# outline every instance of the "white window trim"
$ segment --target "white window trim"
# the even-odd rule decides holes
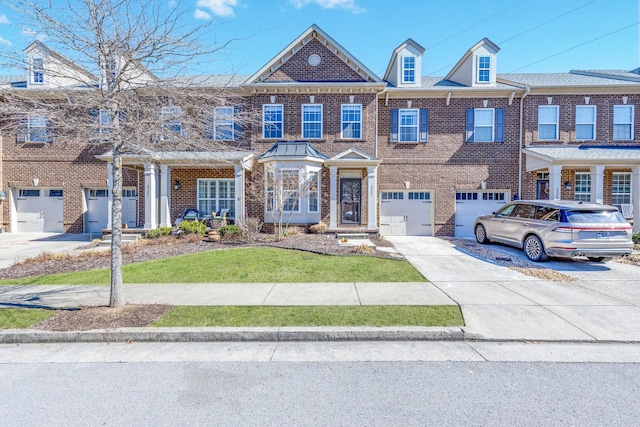
[[[363,139],[363,123],[362,125],[363,108],[362,104],[341,104],[341,139],[358,140]],[[352,137],[348,138],[344,136],[344,127],[345,123],[349,124],[354,123],[359,123],[360,127],[360,136],[356,138]],[[344,122],[344,111],[345,107],[352,107],[350,108],[357,107],[359,110],[360,116],[360,120],[357,122],[353,121]]]
[[[635,105],[614,105],[613,122],[613,140],[618,141],[627,141],[634,140],[634,129],[635,109]],[[631,108],[631,122],[621,123],[615,123],[615,109],[620,107]],[[630,125],[630,139],[615,139],[615,125]]]
[[[169,105],[161,107],[161,114],[163,137],[166,138],[170,138],[173,136],[184,136],[188,135],[188,131],[186,130],[182,119],[183,111],[182,107]],[[180,126],[178,130],[171,128]]]
[[[38,115],[29,115],[27,118],[27,128],[26,130],[27,134],[27,138],[26,138],[28,142],[41,143],[46,143],[48,139],[47,130],[48,120],[46,116]],[[32,129],[44,129],[44,140],[37,140],[32,138]],[[31,124],[37,120],[40,120],[45,125],[41,126],[34,126]]]
[[[398,142],[409,142],[414,143],[419,142],[420,136],[420,110],[417,108],[406,108],[404,109],[398,109]],[[402,112],[408,112],[415,113],[416,117],[416,123],[414,127],[414,125],[408,126],[407,125],[403,126],[402,123]],[[415,133],[416,137],[415,140],[408,140],[402,139],[402,128],[415,128],[416,132]]]
[[[282,139],[284,136],[284,108],[283,104],[263,104],[262,109],[262,139]],[[272,137],[271,136],[267,137],[266,134],[267,123],[265,119],[266,111],[268,107],[279,107],[281,114],[281,121],[267,122],[270,123],[275,123],[273,124],[280,123],[281,125],[281,131],[280,129],[281,135]]]
[[[594,105],[576,105],[575,134],[575,139],[578,141],[595,140],[597,133],[596,125],[597,121],[597,107]],[[584,108],[591,108],[593,111],[593,122],[584,122],[578,123],[577,117],[578,115],[577,110]],[[577,129],[578,125],[593,125],[593,134],[591,138],[578,138],[578,134]]]
[[[302,104],[301,109],[301,135],[302,139],[323,139],[323,104]],[[305,121],[304,116],[305,111],[305,107],[320,107],[320,122],[314,121]],[[304,127],[306,123],[312,124],[319,123],[320,127],[320,135],[315,137],[304,136],[305,131]]]
[[[538,140],[559,140],[559,105],[538,105]],[[539,135],[541,135],[540,129],[540,125],[549,125],[552,124],[555,126],[555,135],[553,139],[543,138]],[[542,122],[540,116],[541,118],[540,111],[542,109],[548,109],[553,108],[556,112],[555,116],[556,118],[555,122]]]
[[[615,196],[628,196],[629,200],[631,200],[632,194],[632,180],[631,173],[627,172],[612,172],[612,187],[611,191],[612,199]],[[614,185],[615,177],[625,176],[625,182],[629,181],[629,192],[614,192]],[[618,205],[622,203],[617,203],[612,201],[612,204]]]
[[[213,108],[213,139],[217,141],[223,141],[227,140],[230,141],[235,139],[234,130],[234,107],[230,106],[222,106]],[[230,126],[231,138],[227,139],[218,136],[218,127],[222,128],[224,126]],[[230,114],[224,113],[221,111],[230,111]],[[224,136],[223,132],[219,132]]]
[[[36,85],[43,85],[45,80],[44,59],[43,57],[33,57],[31,60],[31,64],[30,83]],[[42,81],[36,81],[35,76],[36,72],[40,73],[41,77],[42,77]],[[41,68],[36,69],[35,64],[36,60],[41,62]]]
[[[231,178],[198,178],[196,185],[196,207],[200,210],[199,208],[201,200],[215,201],[215,206],[214,210],[217,212],[221,210],[220,201],[226,201],[230,202],[230,206],[233,206],[235,199],[235,179]],[[215,183],[214,197],[201,197],[200,190],[200,182],[208,182]],[[229,197],[221,197],[220,192],[220,182],[226,182],[233,190],[233,194]],[[200,215],[210,215],[212,212],[200,212]]]
[[[476,63],[476,83],[481,84],[488,84],[491,82],[492,68],[492,59],[490,55],[483,55],[477,56]],[[489,64],[488,68],[484,67],[482,68],[480,67],[482,58],[489,58]],[[485,81],[480,79],[480,70],[484,71],[488,71],[488,79]]]
[[[474,142],[495,142],[495,123],[496,119],[495,114],[495,108],[474,108]],[[479,141],[477,138],[477,130],[480,126],[482,128],[486,128],[490,126],[484,125],[478,126],[477,113],[480,111],[491,111],[491,120],[490,124],[491,130],[491,137],[489,141]]]
[[[417,57],[409,55],[401,57],[401,79],[402,83],[409,84],[416,82],[416,73],[417,69],[416,58]],[[408,58],[413,58],[413,67],[406,67],[405,59],[410,59]],[[410,80],[406,78],[405,71],[413,71],[413,78]]]
[[[592,185],[591,180],[591,174],[587,172],[576,172],[574,179],[574,200],[586,202],[590,202],[591,198]],[[580,185],[583,181],[588,183],[588,191],[579,191]],[[584,196],[580,198],[578,196]],[[586,179],[583,177],[587,177]]]

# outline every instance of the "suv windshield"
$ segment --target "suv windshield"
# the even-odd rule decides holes
[[[566,211],[567,222],[574,223],[623,223],[627,222],[618,211],[604,210],[581,210],[577,211],[574,210],[570,211]]]

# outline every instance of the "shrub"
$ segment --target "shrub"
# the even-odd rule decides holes
[[[184,234],[197,234],[204,235],[206,231],[206,227],[205,224],[198,221],[182,221],[178,227],[180,231]]]
[[[640,244],[640,232],[633,234],[632,238],[634,243],[636,244]]]
[[[242,234],[247,240],[254,241],[258,240],[263,224],[258,218],[253,217],[249,218],[244,218],[238,225],[240,229]]]
[[[319,223],[311,226],[309,229],[312,234],[325,234],[327,229],[327,225],[325,223],[321,222]]]
[[[148,238],[156,238],[170,235],[173,230],[172,227],[159,227],[148,232]]]
[[[302,234],[302,231],[300,227],[296,226],[287,226],[287,227],[284,234],[286,235],[284,236],[292,236]]]
[[[221,227],[219,230],[220,235],[224,238],[231,238],[238,237],[242,236],[242,232],[239,226],[235,225],[228,225]]]
[[[354,248],[354,252],[356,253],[363,254],[372,254],[375,252],[373,248],[371,246],[364,244],[360,244]]]

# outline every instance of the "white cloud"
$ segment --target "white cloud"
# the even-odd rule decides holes
[[[206,20],[211,19],[211,15],[205,11],[204,11],[200,9],[196,9],[194,13],[194,17],[197,19],[202,20]]]
[[[233,7],[236,7],[238,4],[238,0],[198,0],[196,4],[199,7],[206,8],[210,10],[214,15],[222,17],[230,17],[234,16],[234,12]]]
[[[10,22],[6,15],[2,14],[1,16],[0,14],[0,24],[9,24]]]
[[[47,38],[46,34],[36,32],[36,31],[26,28],[25,28],[21,30],[21,34],[30,37],[34,38],[40,41],[43,41],[47,39]]]
[[[0,38],[0,44],[8,46],[11,46],[12,44],[11,42],[1,37]]]
[[[325,9],[335,9],[340,8],[345,9],[357,14],[366,12],[366,9],[356,5],[356,0],[291,0],[291,2],[295,7],[299,9],[307,5],[312,3],[316,4]]]
[[[169,7],[171,8],[176,7],[178,3],[174,0],[170,0],[168,4]]]

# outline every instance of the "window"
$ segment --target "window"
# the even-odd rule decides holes
[[[233,140],[234,124],[233,115],[234,111],[233,107],[218,107],[214,109],[213,122],[213,139],[218,140]]]
[[[479,108],[475,109],[467,109],[466,114],[466,142],[504,142],[504,109],[500,108],[493,109],[491,108]]]
[[[198,179],[197,192],[197,202],[199,212],[204,215],[216,214],[219,216],[222,210],[228,210],[228,217],[235,218],[235,179]]]
[[[267,139],[274,138],[283,138],[283,105],[263,105],[263,138]]]
[[[32,58],[32,79],[31,83],[36,84],[44,84],[44,58]]]
[[[61,189],[51,189],[47,191],[46,196],[49,197],[63,197],[63,190]]]
[[[182,119],[183,112],[181,107],[167,106],[169,107],[162,107],[161,113],[162,117],[161,116],[163,131],[163,139],[167,139],[174,138],[178,136],[188,136],[188,131],[184,129]]]
[[[575,173],[575,181],[574,200],[578,201],[589,202],[591,201],[591,173]]]
[[[307,139],[318,139],[322,138],[322,105],[318,104],[313,104],[309,105],[302,105],[302,138]]]
[[[408,195],[408,199],[411,200],[431,200],[431,196],[430,198],[431,193],[429,192],[417,192],[413,191],[415,192],[409,192]]]
[[[428,138],[428,109],[392,109],[390,122],[391,128],[390,142],[427,142]]]
[[[538,140],[558,140],[558,117],[559,106],[538,106]]]
[[[308,186],[309,199],[308,202],[308,211],[314,213],[319,212],[319,186],[318,182],[319,178],[319,175],[317,171],[309,171]]]
[[[362,105],[358,104],[344,104],[342,107],[341,139],[362,139]]]
[[[406,56],[408,57],[403,57],[402,68],[402,83],[415,83],[415,57],[411,56]]]
[[[491,56],[478,56],[477,78],[477,82],[482,83],[490,83],[491,60]]]
[[[92,198],[99,198],[108,197],[109,195],[108,190],[106,189],[91,189],[89,192],[89,197]]]
[[[613,118],[614,116],[613,139],[616,140],[633,140],[634,136],[633,133],[634,111],[634,105],[616,105],[614,107],[614,111]]]
[[[612,175],[612,205],[631,204],[631,173],[615,173],[615,171]]]
[[[19,192],[19,197],[40,197],[40,190],[34,189],[20,189]]]
[[[595,128],[596,106],[576,106],[576,125],[575,136],[576,140],[591,140],[595,139]]]
[[[271,169],[267,171],[266,180],[266,199],[267,203],[266,210],[269,212],[281,210],[284,212],[300,212],[300,183],[299,178],[300,169],[279,169],[275,171]]]
[[[381,200],[403,200],[404,198],[404,193],[402,192],[393,192],[385,191],[381,193]]]

